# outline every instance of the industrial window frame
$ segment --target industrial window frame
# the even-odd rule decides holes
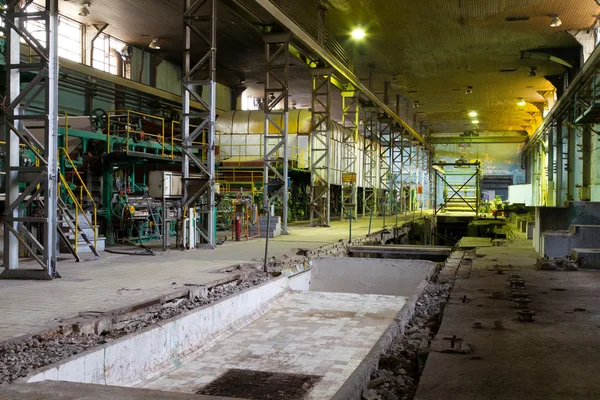
[[[59,15],[58,34],[58,56],[67,59],[80,63],[84,62],[84,25],[65,16]],[[32,20],[26,22],[26,29],[45,47],[46,35],[46,31],[43,21]],[[35,12],[44,9],[36,4],[30,4],[27,8],[26,12]]]
[[[124,63],[121,57],[121,50],[128,44],[107,34],[101,33],[95,40],[92,45],[93,47],[93,58],[91,61],[92,67],[100,70],[106,72],[129,79],[130,77],[130,69],[128,68],[128,64]]]

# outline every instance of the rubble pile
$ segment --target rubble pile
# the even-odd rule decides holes
[[[408,400],[414,397],[426,355],[419,352],[420,347],[427,347],[427,343],[433,339],[439,328],[440,322],[441,303],[447,300],[452,286],[452,282],[441,284],[431,282],[425,289],[416,304],[415,313],[410,323],[406,327],[403,335],[397,335],[386,354],[382,355],[379,361],[379,368],[371,378],[368,387],[363,393],[362,398],[366,400]]]
[[[26,340],[10,342],[0,344],[0,384],[12,382],[17,379],[28,375],[30,371],[49,365],[121,337],[135,332],[162,321],[167,320],[182,313],[214,302],[250,287],[266,282],[271,276],[261,272],[253,271],[236,280],[209,289],[200,296],[192,298],[181,298],[166,302],[131,320],[125,322],[125,326],[99,335],[95,334],[85,334],[74,332],[67,334],[56,333],[45,335],[36,335]]]

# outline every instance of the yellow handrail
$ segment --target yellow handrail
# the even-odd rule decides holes
[[[161,145],[161,157],[165,158],[165,118],[130,110],[112,110],[107,113],[108,117],[107,142],[107,152],[110,153],[111,135],[111,130],[113,134],[115,133],[111,129],[111,118],[126,116],[125,129],[116,129],[116,132],[123,132],[126,136],[126,152],[129,153],[130,141],[130,134],[136,131],[131,129],[131,117],[132,115],[149,118],[150,119],[160,121],[161,129],[161,134],[158,135],[146,133],[141,131],[145,136],[154,137]]]
[[[81,209],[82,214],[90,226],[93,230],[94,238],[94,247],[97,247],[97,206],[92,196],[80,175],[76,167],[65,148],[60,147],[59,150],[59,156],[61,151],[74,171],[80,184],[80,201],[78,201],[75,195],[68,185],[62,173],[60,174],[61,180],[65,186],[68,194],[76,205],[76,214],[77,212],[77,208]],[[83,201],[83,192],[84,190],[93,206],[93,225],[84,212],[82,203]],[[75,222],[76,228],[75,249],[77,252],[78,230],[78,218]]]
[[[65,120],[65,141],[64,146],[68,154],[69,146],[69,141],[68,143],[69,135],[69,121],[67,112],[63,110],[59,110],[58,113],[59,114],[64,114]]]

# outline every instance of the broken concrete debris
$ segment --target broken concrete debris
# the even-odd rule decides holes
[[[567,257],[551,258],[545,258],[545,257],[538,260],[538,265],[541,270],[552,271],[578,271],[579,269],[577,262]]]
[[[379,368],[371,378],[367,389],[363,390],[362,398],[366,400],[408,400],[414,398],[426,355],[422,350],[430,344],[438,330],[441,319],[441,306],[448,298],[453,282],[437,283],[435,277],[424,290],[416,304],[414,316],[406,327],[403,335],[399,335],[395,338],[386,354],[382,355],[379,361]]]
[[[238,279],[208,289],[202,295],[190,298],[178,298],[149,309],[147,312],[128,321],[119,321],[120,328],[105,332],[89,334],[79,332],[75,332],[71,329],[55,332],[51,334],[34,336],[29,339],[0,344],[0,384],[12,382],[19,378],[27,376],[30,371],[49,365],[121,337],[171,318],[182,313],[214,302],[228,296],[271,279],[270,275],[255,271],[251,271]]]

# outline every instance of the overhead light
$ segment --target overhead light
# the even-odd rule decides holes
[[[562,22],[558,14],[552,14],[548,16],[552,19],[550,26],[552,27],[555,28],[562,26]]]
[[[82,2],[82,6],[79,11],[78,15],[80,16],[87,17],[89,14],[90,13],[88,7],[92,6],[90,5],[92,4],[88,2],[84,2],[83,4]]]
[[[522,98],[520,98],[517,104],[518,106],[522,106],[521,107],[526,105],[527,104],[525,100]]]
[[[158,44],[159,38],[153,38],[150,44],[149,43],[149,48],[155,50],[160,50],[160,45]]]
[[[352,38],[356,40],[361,40],[365,38],[366,34],[365,30],[361,28],[355,28],[351,33]]]
[[[469,116],[473,118],[478,116],[478,113],[475,111],[471,111],[470,113],[469,111]]]
[[[537,69],[536,67],[532,67],[531,66],[530,71],[528,75],[530,77],[534,77],[538,74],[536,74]]]
[[[476,119],[475,119],[471,121],[473,122],[472,123],[475,125],[479,124],[480,121]]]
[[[467,86],[465,94],[466,92],[467,96],[468,94],[472,94],[473,92],[473,87],[471,86]]]

